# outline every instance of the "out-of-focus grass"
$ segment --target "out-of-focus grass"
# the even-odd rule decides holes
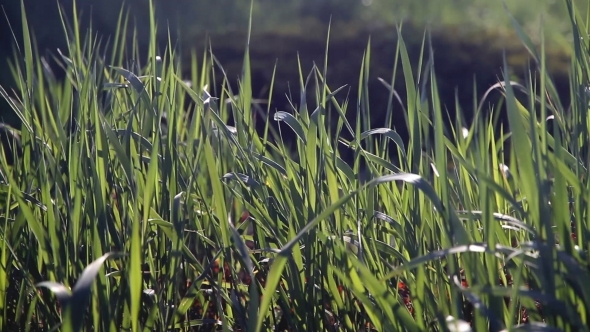
[[[509,18],[504,9],[505,5],[535,42],[539,42],[542,31],[547,38],[550,47],[567,48],[571,41],[571,31],[567,11],[559,0],[521,0],[517,1],[497,0],[360,0],[284,0],[280,1],[256,1],[252,9],[252,19],[255,24],[254,33],[273,32],[283,34],[308,34],[308,26],[318,26],[317,34],[321,35],[326,21],[331,18],[335,29],[342,34],[362,28],[373,28],[392,27],[402,22],[407,22],[421,27],[427,25],[433,30],[451,29],[457,37],[464,39],[483,33],[495,34],[500,38],[511,38],[512,29]],[[250,17],[249,2],[229,0],[206,1],[178,0],[173,3],[162,1],[154,1],[158,21],[170,24],[173,33],[181,31],[185,43],[201,42],[203,33],[214,35],[232,32],[242,32]],[[116,1],[87,0],[79,5],[85,8],[82,24],[86,24],[90,17],[103,29],[114,29],[117,24],[117,14],[120,4]],[[129,6],[132,19],[139,26],[138,36],[141,41],[149,39],[149,7],[147,2],[140,0],[127,0],[124,5]],[[40,24],[37,32],[42,40],[50,38],[55,29],[43,29]],[[44,11],[29,8],[38,23],[47,18]],[[588,0],[573,0],[583,13],[588,8]],[[157,28],[160,34],[167,34],[167,24],[162,24]]]
[[[253,19],[257,31],[281,31],[286,34],[299,33],[307,33],[306,27],[310,25],[322,25],[330,17],[337,30],[354,30],[360,27],[376,28],[394,26],[402,22],[407,22],[420,26],[428,25],[431,29],[454,30],[458,38],[469,38],[482,33],[492,33],[499,37],[510,38],[513,31],[510,20],[504,9],[504,5],[535,42],[540,42],[541,34],[545,35],[551,47],[568,47],[572,37],[567,11],[559,0],[525,0],[517,1],[495,0],[449,0],[445,1],[431,0],[325,0],[321,1],[307,0],[288,0],[279,2],[271,1],[260,1],[255,3],[253,9]],[[249,8],[244,2],[229,6],[224,0],[217,3],[187,1],[176,6],[162,6],[162,18],[177,19],[178,27],[190,41],[191,35],[200,35],[203,30],[213,34],[228,31],[241,31],[249,18]],[[588,0],[574,0],[575,4],[584,12],[588,9]],[[146,6],[131,2],[130,5],[140,8]]]
[[[23,122],[12,165],[0,158],[0,305],[2,330],[186,331],[191,330],[315,330],[441,331],[526,330],[521,323],[540,330],[587,331],[589,326],[588,195],[588,84],[590,77],[588,46],[588,16],[566,0],[574,33],[571,67],[572,106],[561,104],[545,69],[545,50],[534,46],[514,20],[513,26],[532,55],[534,70],[526,82],[510,82],[506,75],[492,88],[503,92],[510,128],[497,128],[497,109],[481,109],[474,100],[475,121],[466,124],[461,115],[448,123],[438,95],[436,68],[427,35],[419,58],[409,59],[401,32],[391,79],[381,78],[391,94],[385,124],[371,129],[368,85],[372,54],[369,40],[359,74],[358,99],[338,103],[334,97],[345,92],[344,87],[332,87],[327,79],[332,55],[328,38],[324,62],[301,74],[290,110],[265,110],[266,133],[258,136],[252,124],[259,106],[252,99],[248,38],[237,92],[227,87],[214,96],[209,89],[214,71],[224,71],[212,52],[195,53],[189,63],[182,63],[171,39],[166,49],[157,49],[155,9],[150,5],[148,57],[138,55],[139,46],[127,48],[122,33],[130,29],[125,12],[118,17],[119,32],[110,39],[111,53],[99,52],[105,41],[73,24],[64,28],[69,44],[56,55],[68,75],[60,82],[37,54],[23,7],[23,42],[10,70],[20,84],[17,91],[0,90]],[[409,133],[410,141],[403,141],[393,128],[392,112],[403,112]],[[398,71],[402,71],[407,94],[400,97],[392,87]],[[354,151],[355,161],[349,165],[338,156],[338,144]],[[295,132],[296,142],[289,151],[282,140],[285,130]],[[517,88],[530,96],[524,104],[514,98]],[[270,131],[269,121],[279,121],[279,132]],[[183,67],[190,70],[191,78],[182,78]],[[357,117],[354,127],[347,119]]]

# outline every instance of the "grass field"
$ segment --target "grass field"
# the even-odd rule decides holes
[[[338,31],[327,31],[326,58],[309,72],[300,72],[299,89],[288,111],[267,110],[266,123],[279,122],[280,130],[259,135],[254,131],[249,50],[245,39],[243,70],[238,91],[223,90],[219,95],[210,95],[212,72],[224,69],[210,52],[194,53],[192,61],[180,63],[171,41],[166,49],[157,49],[154,8],[150,6],[150,45],[147,63],[139,63],[138,47],[126,48],[121,32],[133,28],[122,13],[111,52],[103,53],[98,37],[74,24],[67,32],[69,46],[56,55],[68,75],[60,82],[39,56],[23,10],[24,40],[10,70],[19,83],[18,91],[0,91],[23,122],[21,130],[2,127],[3,133],[15,136],[11,163],[0,157],[0,329],[38,331],[481,331],[588,331],[590,326],[589,245],[590,197],[588,173],[590,134],[589,110],[590,93],[589,12],[576,9],[571,0],[563,0],[559,6],[570,11],[567,21],[572,32],[571,105],[562,105],[546,70],[543,37],[539,48],[532,43],[515,20],[513,26],[530,52],[534,68],[528,81],[512,82],[505,77],[489,89],[502,91],[510,128],[497,128],[500,108],[479,108],[481,100],[474,100],[475,121],[467,123],[460,117],[448,120],[440,104],[436,72],[427,37],[420,58],[408,58],[403,38],[399,38],[394,76],[403,71],[407,94],[400,96],[392,89],[384,126],[371,129],[368,86],[372,44],[368,41],[358,78],[359,100],[335,101],[343,89],[323,80],[330,68],[329,37]],[[391,116],[397,102],[402,104],[410,139],[405,141],[392,129]],[[339,157],[337,146],[344,145],[355,152],[355,163],[348,164]],[[296,135],[294,150],[288,152],[281,138],[286,130]],[[514,97],[517,90],[529,95],[523,104]],[[411,72],[413,63],[424,64],[424,72]],[[188,69],[193,74],[188,80],[180,75]],[[336,135],[327,135],[333,124],[338,129]],[[326,123],[337,113],[337,123]],[[225,124],[231,115],[235,126]],[[393,144],[398,153],[387,153]]]

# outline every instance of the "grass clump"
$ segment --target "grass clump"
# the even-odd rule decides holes
[[[122,32],[127,30],[127,17],[122,11],[118,32],[107,47],[90,31],[83,35],[75,23],[63,26],[70,44],[56,56],[66,75],[59,81],[36,52],[23,10],[24,41],[11,71],[19,83],[17,91],[0,91],[23,122],[13,149],[13,164],[0,159],[1,182],[0,325],[4,329],[80,331],[297,330],[457,331],[476,330],[588,330],[590,301],[588,247],[588,96],[589,68],[587,23],[569,0],[565,1],[575,34],[571,73],[572,106],[562,106],[546,72],[544,50],[536,50],[524,33],[521,40],[529,49],[536,69],[522,85],[503,78],[491,90],[502,91],[506,108],[482,109],[483,101],[474,101],[475,121],[469,125],[460,117],[447,121],[438,94],[436,66],[426,38],[420,59],[408,59],[401,32],[391,81],[382,80],[391,95],[383,128],[367,128],[372,112],[367,108],[371,47],[368,43],[359,72],[358,100],[341,99],[345,87],[332,88],[328,83],[329,39],[324,63],[301,75],[297,94],[290,96],[292,111],[261,110],[252,99],[248,42],[238,91],[231,91],[228,81],[212,82],[213,73],[224,69],[210,51],[181,64],[172,41],[160,52],[153,32],[147,56],[138,53],[138,45],[126,46]],[[404,97],[391,88],[399,64],[407,87]],[[352,164],[338,156],[340,145],[355,151]],[[403,140],[392,127],[407,126],[410,140]],[[507,112],[509,129],[498,126],[499,112]],[[392,112],[405,112],[405,123],[392,123]],[[254,131],[254,117],[267,124],[263,133]],[[515,88],[525,92],[528,100],[516,99]],[[425,71],[411,72],[413,60]],[[283,137],[295,137],[288,150]],[[156,31],[152,6],[150,32]],[[189,67],[190,78],[181,75]]]

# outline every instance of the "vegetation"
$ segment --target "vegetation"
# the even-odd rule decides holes
[[[296,32],[319,20],[323,26],[331,16],[335,24],[342,23],[341,29],[350,29],[350,25],[381,26],[391,26],[401,21],[412,22],[420,26],[427,24],[434,30],[452,26],[467,32],[474,30],[479,33],[493,31],[508,33],[512,31],[510,21],[504,10],[504,4],[528,33],[537,41],[541,28],[550,37],[550,41],[562,46],[570,40],[571,27],[568,23],[568,13],[559,1],[549,0],[494,1],[480,0],[456,0],[448,1],[426,0],[303,0],[259,1],[255,2],[250,16],[250,2],[236,2],[232,0],[203,1],[177,0],[174,5],[164,1],[153,1],[156,8],[156,17],[162,22],[170,22],[173,33],[182,28],[184,38],[194,41],[194,34],[199,35],[204,31],[211,33],[231,31],[242,31],[251,16],[257,31],[271,31]],[[100,22],[109,26],[116,26],[116,20],[111,3],[93,0],[87,0],[93,7],[93,14],[99,18]],[[149,22],[140,19],[148,15],[148,7],[146,2],[141,0],[130,0],[126,2],[132,7],[138,24],[148,30]],[[588,2],[584,0],[573,0],[583,10],[587,9]],[[165,32],[167,25],[161,25],[159,30]],[[39,10],[38,15],[43,18],[44,13]]]
[[[221,91],[213,91],[213,78],[224,69],[212,52],[194,53],[189,63],[180,61],[172,40],[163,51],[157,48],[154,9],[150,2],[149,56],[141,55],[137,43],[129,49],[122,37],[128,26],[127,15],[121,14],[109,47],[91,31],[80,31],[75,9],[71,26],[63,22],[69,46],[56,55],[67,77],[60,81],[37,53],[22,4],[24,40],[10,70],[19,83],[18,91],[0,91],[22,121],[22,129],[1,128],[15,138],[11,149],[2,148],[0,219],[0,325],[3,330],[119,331],[268,330],[486,331],[548,330],[587,331],[590,324],[589,252],[590,184],[588,177],[590,46],[588,40],[590,15],[577,10],[572,0],[563,0],[573,31],[573,55],[570,66],[571,106],[563,105],[546,70],[544,43],[536,48],[514,19],[513,26],[529,50],[534,69],[523,83],[511,82],[505,61],[503,77],[489,91],[501,91],[504,103],[485,109],[485,100],[473,100],[475,119],[468,124],[462,116],[449,119],[440,103],[436,58],[432,58],[431,41],[427,34],[420,57],[409,58],[400,30],[392,78],[381,83],[391,91],[382,127],[368,127],[375,112],[368,109],[370,94],[371,41],[366,46],[357,83],[358,99],[337,101],[344,87],[332,87],[326,79],[331,56],[327,39],[325,61],[308,72],[300,71],[299,85],[290,97],[291,111],[263,110],[253,101],[248,41],[238,91],[231,91],[227,76]],[[354,152],[354,163],[348,163],[338,156],[341,145]],[[406,94],[400,95],[392,87],[402,73]],[[404,141],[393,128],[406,126],[410,140]],[[253,121],[266,121],[262,135],[254,129]],[[497,122],[501,112],[506,112],[509,128]],[[405,123],[393,123],[395,113],[402,113]],[[187,66],[192,74],[188,80],[181,76]],[[516,98],[515,91],[526,93],[524,101]],[[292,134],[295,142],[283,140]]]

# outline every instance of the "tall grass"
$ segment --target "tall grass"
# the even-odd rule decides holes
[[[1,159],[0,327],[4,330],[120,331],[259,330],[321,331],[360,330],[394,331],[541,330],[588,331],[590,316],[589,259],[588,150],[589,14],[581,15],[570,0],[564,0],[575,34],[571,73],[571,107],[561,104],[546,68],[543,48],[537,51],[515,21],[514,26],[531,55],[535,70],[520,84],[509,81],[508,71],[491,90],[501,91],[506,108],[483,109],[483,100],[474,102],[475,122],[467,123],[460,117],[448,121],[437,92],[436,63],[426,34],[420,58],[409,59],[400,31],[391,80],[381,80],[391,93],[387,119],[395,112],[405,112],[406,124],[387,122],[380,128],[367,128],[372,111],[368,109],[371,51],[369,42],[359,71],[359,100],[342,99],[343,87],[331,87],[326,79],[331,56],[327,39],[325,61],[306,73],[300,71],[299,94],[292,97],[293,110],[264,110],[265,132],[261,136],[252,124],[258,111],[251,97],[249,41],[245,45],[243,69],[238,91],[231,91],[228,80],[213,82],[213,73],[224,71],[212,52],[195,53],[190,63],[181,63],[173,39],[162,49],[158,48],[154,7],[150,5],[150,42],[146,55],[137,44],[127,45],[128,17],[122,10],[117,33],[107,41],[79,29],[75,9],[70,24],[63,18],[69,47],[56,53],[66,77],[59,81],[36,50],[23,4],[23,41],[10,68],[19,83],[17,91],[0,90],[22,121],[12,165]],[[391,87],[401,69],[408,94],[400,96]],[[355,160],[350,165],[338,156],[340,144],[355,151]],[[411,137],[405,142],[392,128],[406,125]],[[506,112],[510,128],[498,126],[498,112]],[[283,137],[288,131],[295,141],[288,150]],[[515,88],[527,93],[527,100],[516,99]],[[268,124],[278,121],[278,131]],[[347,119],[356,118],[354,128]]]

